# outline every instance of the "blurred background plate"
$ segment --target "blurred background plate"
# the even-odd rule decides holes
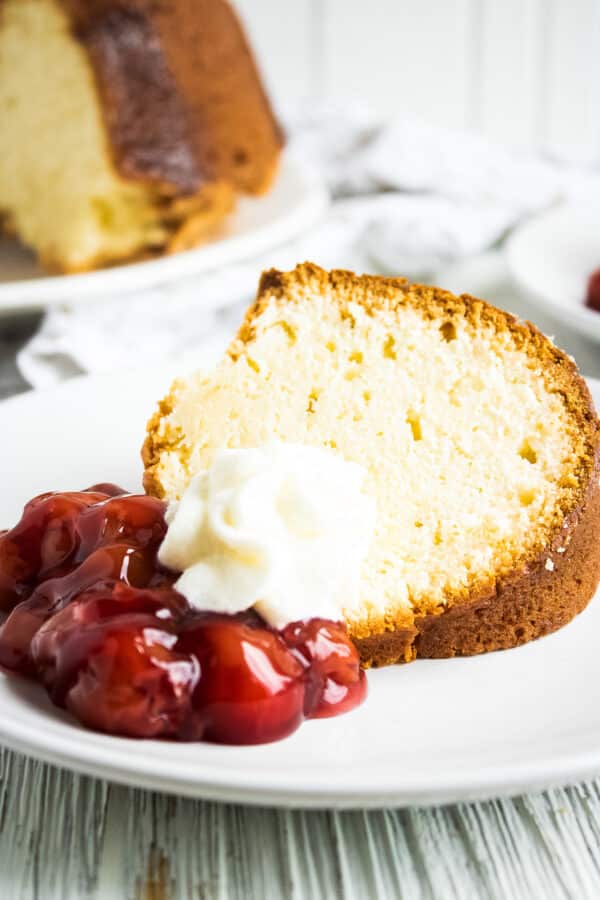
[[[587,281],[591,273],[600,267],[600,208],[596,203],[588,206],[560,205],[538,216],[517,228],[506,244],[506,257],[511,274],[518,286],[532,302],[542,310],[589,338],[600,341],[600,312],[589,309],[584,305]]]
[[[268,194],[259,198],[239,198],[237,209],[226,222],[224,232],[220,237],[195,249],[155,259],[113,267],[83,274],[50,276],[40,268],[33,255],[16,242],[9,239],[0,240],[0,315],[65,303],[69,304],[84,302],[93,296],[107,296],[139,290],[188,276],[193,276],[264,253],[300,235],[316,223],[327,208],[328,196],[323,184],[308,167],[289,154],[284,154],[277,180]]]

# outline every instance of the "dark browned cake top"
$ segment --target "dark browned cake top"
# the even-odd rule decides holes
[[[248,43],[235,13],[225,0],[58,0],[71,19],[74,34],[86,48],[96,78],[115,166],[126,178],[155,183],[164,193],[194,194],[206,181],[225,180],[241,191],[259,193],[269,185],[282,143],[282,133],[271,109]]]

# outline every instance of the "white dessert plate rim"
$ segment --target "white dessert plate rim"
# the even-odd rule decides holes
[[[303,807],[374,807],[445,803],[537,790],[550,785],[571,783],[600,773],[600,654],[596,654],[595,636],[600,629],[599,597],[563,631],[518,649],[467,659],[424,661],[369,673],[370,696],[360,709],[335,719],[308,722],[286,741],[260,747],[225,747],[208,744],[184,744],[116,738],[84,730],[64,712],[54,709],[38,686],[0,673],[0,744],[75,771],[131,785],[216,800]],[[3,527],[14,522],[24,501],[41,490],[74,488],[110,478],[136,490],[142,469],[136,457],[145,422],[155,401],[167,387],[174,367],[162,370],[106,376],[81,376],[58,388],[26,394],[0,403],[0,423],[8,445],[4,473],[10,475],[3,491]],[[588,380],[596,401],[600,403],[600,381]],[[212,359],[199,353],[199,362],[210,364]]]
[[[600,228],[600,202],[595,199],[587,204],[561,203],[535,216],[516,228],[507,241],[505,251],[509,270],[518,287],[534,304],[589,339],[600,341],[600,313],[585,307],[584,302],[587,280],[590,274],[600,267],[600,249],[595,238]]]
[[[43,272],[30,253],[13,240],[0,238],[0,316],[39,309],[49,306],[80,304],[91,299],[130,293],[183,278],[204,274],[222,266],[231,265],[269,251],[303,234],[321,218],[328,206],[328,195],[323,183],[311,168],[289,150],[282,154],[279,172],[270,191],[262,197],[239,199],[237,208],[227,221],[223,235],[194,249],[149,260],[134,262],[86,273],[49,275]],[[205,297],[205,309],[209,309],[210,297]]]

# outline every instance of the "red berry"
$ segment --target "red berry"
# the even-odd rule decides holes
[[[14,528],[0,535],[0,609],[9,610],[28,595],[39,581],[62,573],[68,569],[79,543],[76,524],[80,514],[87,506],[107,498],[103,494],[66,493],[62,494],[50,493],[37,496],[25,506],[22,518]]]
[[[74,508],[81,509],[95,503],[102,502],[107,499],[109,495],[100,491],[80,491],[62,492],[50,491],[37,495],[28,501],[24,508],[24,516],[38,507],[46,505],[48,500],[53,500],[58,502],[65,501],[72,503]]]
[[[591,274],[588,280],[585,304],[592,309],[600,312],[600,268]]]
[[[161,576],[156,570],[155,553],[146,549],[136,549],[122,544],[97,549],[77,567],[62,577],[44,580],[29,597],[14,608],[0,629],[0,665],[23,674],[34,674],[34,669],[30,655],[30,644],[35,634],[45,621],[65,607],[75,598],[85,592],[111,591],[117,582],[143,588],[152,583],[160,584]],[[163,579],[167,584],[171,581],[163,575]]]
[[[104,588],[98,583],[79,595],[47,620],[31,637],[30,652],[31,665],[44,682],[54,701],[62,705],[66,694],[79,670],[84,664],[88,654],[96,647],[99,629],[117,620],[122,623],[118,626],[126,628],[128,620],[143,618],[148,626],[174,633],[176,625],[187,611],[187,605],[183,597],[170,588],[146,590],[135,589],[119,583]]]
[[[115,543],[126,543],[132,545],[158,548],[166,533],[166,523],[164,519],[165,503],[153,497],[132,495],[113,497],[92,506],[82,512],[77,523],[77,530],[80,540],[79,558],[84,558],[95,548]]]
[[[366,696],[366,678],[360,667],[359,654],[349,638],[344,623],[314,618],[309,620],[292,623],[283,629],[282,637],[303,661],[307,669],[307,685],[304,711],[306,716],[312,718],[328,717],[347,711],[360,704]]]
[[[176,636],[160,626],[160,622],[142,614],[111,619],[106,623],[90,627],[85,633],[86,647],[85,656],[65,697],[65,705],[84,725],[107,733],[148,738],[176,736],[190,713],[190,701],[199,677],[198,663],[195,657],[174,651]]]
[[[108,497],[112,497],[126,495],[128,492],[124,489],[113,483],[109,482],[102,482],[85,489],[84,493],[101,493]]]
[[[303,666],[289,651],[279,635],[270,629],[249,625],[232,616],[205,615],[191,621],[180,634],[176,649],[197,658],[202,674],[192,697],[193,715],[187,731],[182,737],[195,740],[202,736],[207,740],[221,743],[254,744],[270,742],[287,736],[299,726],[303,718],[304,689]]]

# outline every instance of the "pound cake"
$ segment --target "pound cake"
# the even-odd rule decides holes
[[[159,251],[174,251],[191,247],[211,234],[229,212],[239,191],[257,195],[269,188],[275,173],[283,136],[272,111],[242,29],[232,8],[223,0],[127,0],[0,0],[0,222],[4,230],[21,238],[50,269],[72,273]]]
[[[424,657],[451,657],[513,647],[562,627],[587,605],[600,580],[600,427],[587,386],[570,358],[534,327],[478,299],[404,281],[324,270],[306,263],[287,273],[272,270],[263,274],[256,299],[222,362],[212,371],[176,381],[150,422],[143,452],[146,491],[159,497],[178,498],[196,472],[209,466],[217,448],[261,446],[273,438],[327,448],[367,468],[365,490],[376,499],[378,523],[361,575],[360,608],[347,614],[347,624],[365,665],[382,665]]]

